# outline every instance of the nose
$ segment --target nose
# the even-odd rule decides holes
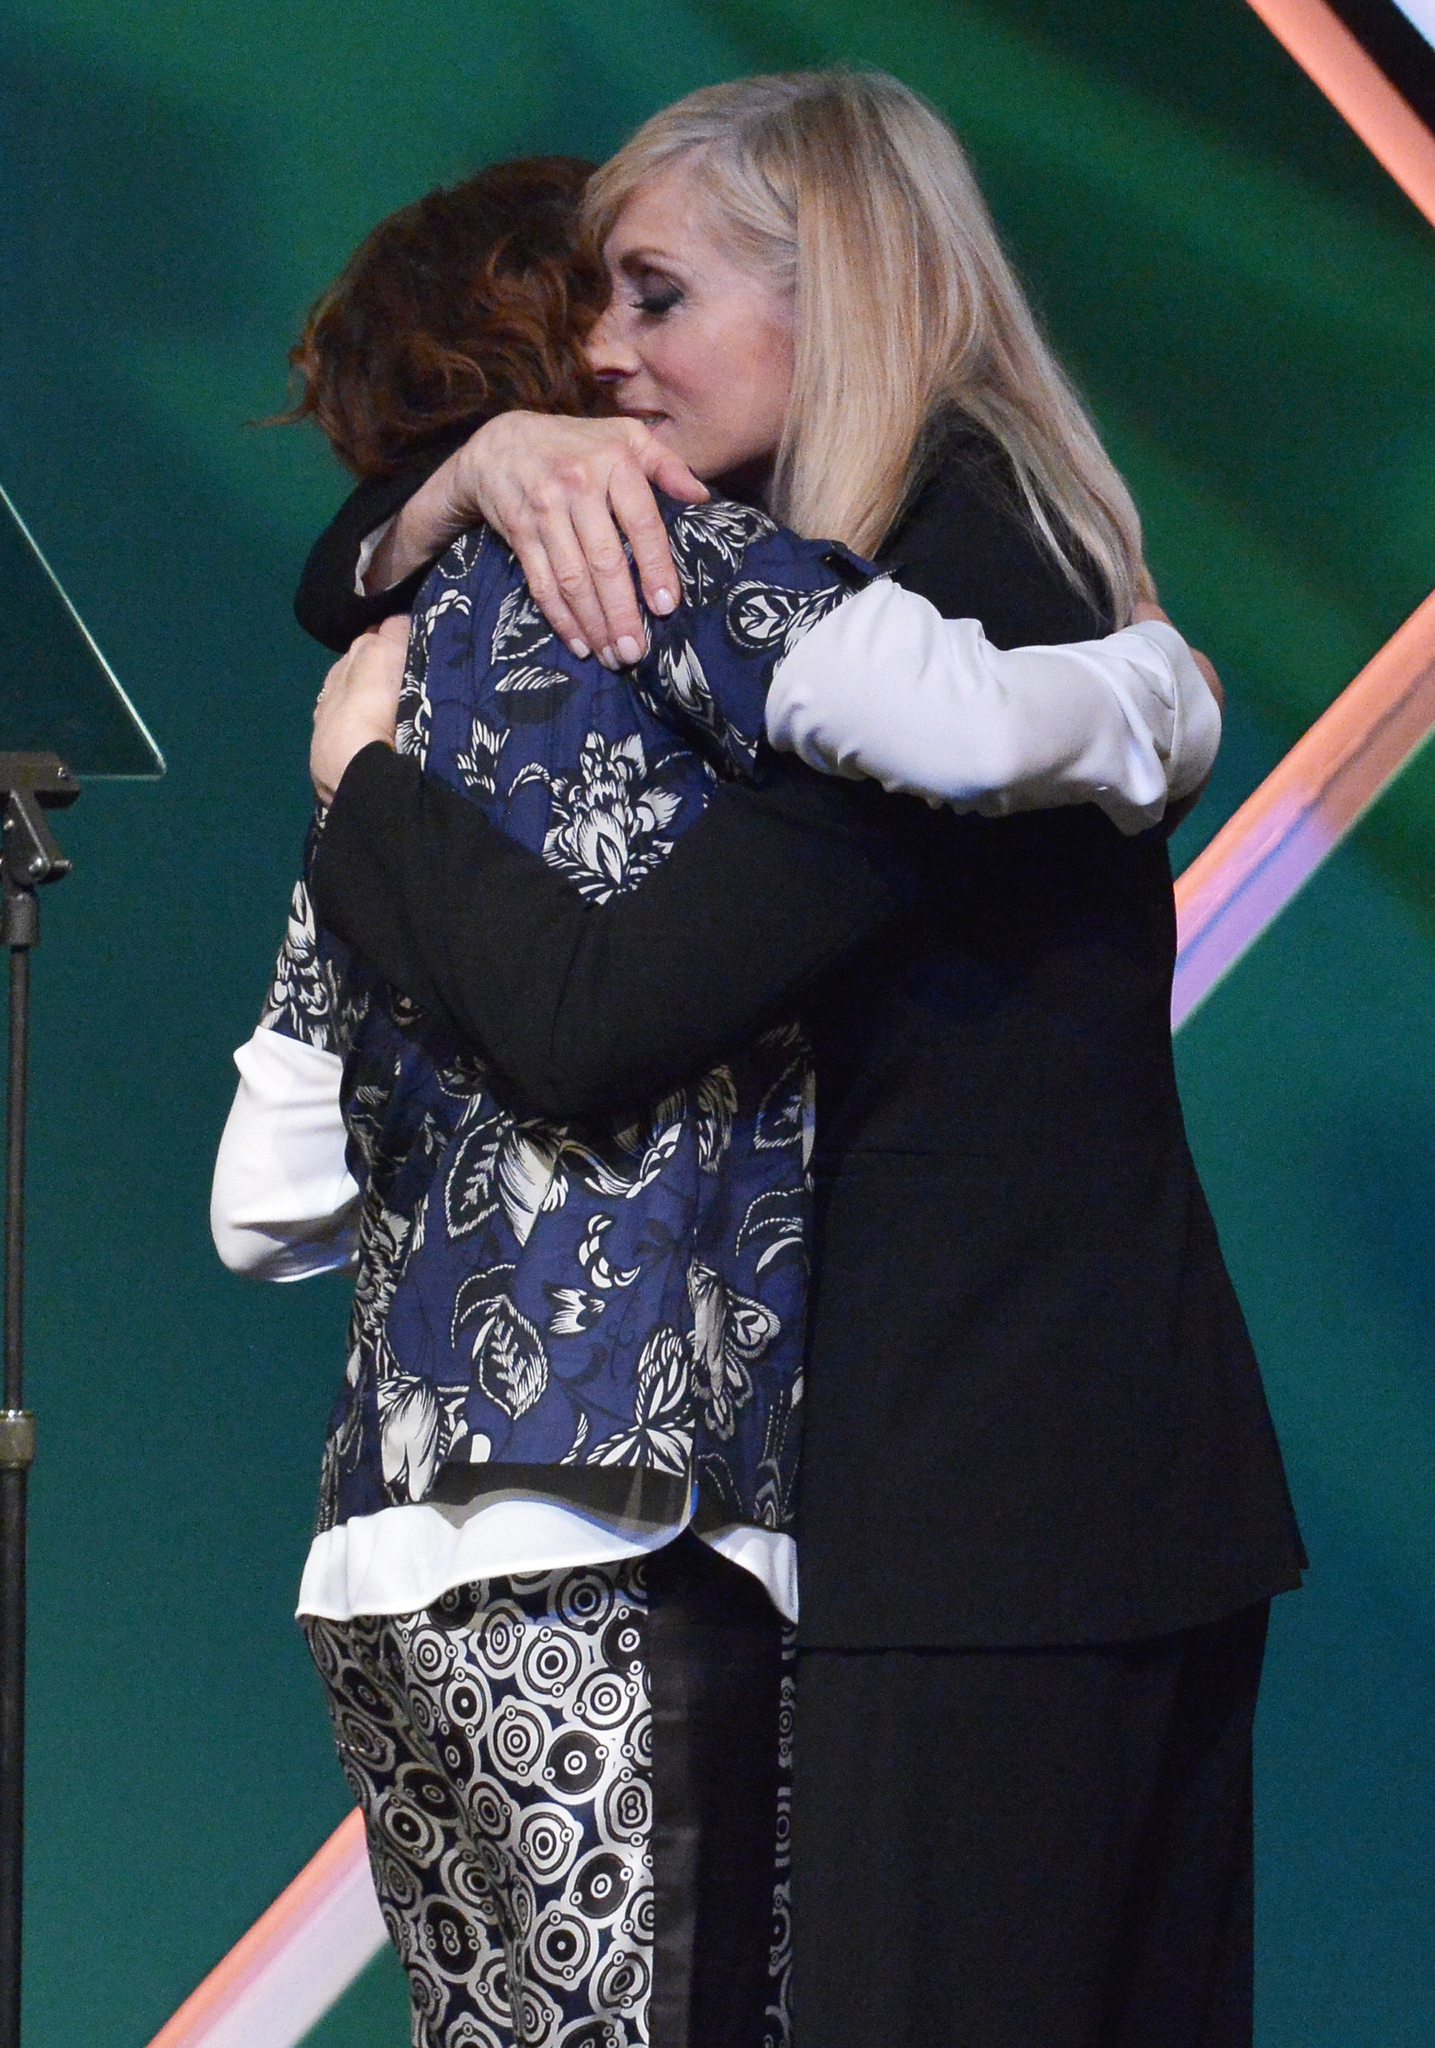
[[[622,339],[622,316],[624,309],[614,299],[608,306],[589,335],[586,346],[590,366],[599,379],[605,381],[621,381],[635,374],[639,366],[636,354]]]

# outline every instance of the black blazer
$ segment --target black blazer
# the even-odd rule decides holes
[[[318,915],[484,1050],[533,1109],[567,1116],[651,1098],[798,1002],[817,1046],[818,1202],[800,1521],[804,1641],[813,1646],[1033,1645],[1121,1640],[1196,1625],[1299,1583],[1302,1553],[1254,1358],[1185,1139],[1168,1033],[1175,911],[1162,836],[1125,839],[1092,807],[993,821],[957,816],[775,760],[763,787],[724,786],[660,871],[634,893],[592,906],[458,796],[379,745],[351,763],[332,810],[313,878]],[[993,453],[969,435],[958,440],[888,548],[899,577],[952,616],[977,615],[998,645],[1082,638],[1102,628],[1032,539]]]

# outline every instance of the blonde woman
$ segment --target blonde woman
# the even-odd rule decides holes
[[[1164,839],[1120,832],[1094,807],[979,816],[949,746],[951,702],[934,699],[893,759],[850,690],[835,706],[822,672],[802,674],[768,723],[814,762],[917,789],[936,809],[782,763],[758,787],[722,788],[661,869],[630,893],[593,905],[385,744],[393,678],[365,654],[348,663],[318,731],[336,794],[313,877],[322,919],[490,1056],[541,1112],[581,1118],[685,1080],[785,1008],[800,1007],[817,1054],[817,1204],[799,1536],[802,1580],[795,1868],[799,2028],[813,2048],[939,2041],[978,2048],[1233,2048],[1251,2039],[1251,1730],[1269,1597],[1298,1583],[1303,1560],[1256,1365],[1185,1142],[1168,1037],[1174,922]],[[954,137],[933,112],[891,78],[808,73],[710,89],[655,117],[594,181],[588,206],[615,288],[591,351],[629,423],[495,420],[443,467],[378,539],[378,576],[402,575],[477,511],[511,536],[535,593],[568,639],[622,660],[643,634],[612,514],[629,534],[651,610],[670,612],[679,589],[643,470],[674,455],[797,528],[863,548],[950,618],[978,619],[997,646],[1084,639],[1130,619],[1143,578],[1132,502],[1030,317]]]

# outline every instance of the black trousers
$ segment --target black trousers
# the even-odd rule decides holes
[[[648,1589],[648,1669],[653,1721],[651,1850],[654,1888],[653,1984],[649,2010],[650,2048],[756,2048],[786,2039],[789,1969],[788,1881],[793,1665],[789,1631],[754,1578],[687,1533],[644,1565]]]
[[[803,2048],[1250,2048],[1252,2037],[1252,1729],[1268,1616],[1267,1602],[1210,1626],[1135,1644],[1084,1649],[800,1652],[793,1840],[796,2029]]]

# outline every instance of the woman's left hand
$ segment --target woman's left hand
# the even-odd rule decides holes
[[[315,706],[310,765],[314,787],[321,804],[330,804],[345,770],[355,754],[376,740],[393,747],[399,695],[405,667],[410,620],[406,615],[386,618],[380,626],[361,635],[330,670]]]

